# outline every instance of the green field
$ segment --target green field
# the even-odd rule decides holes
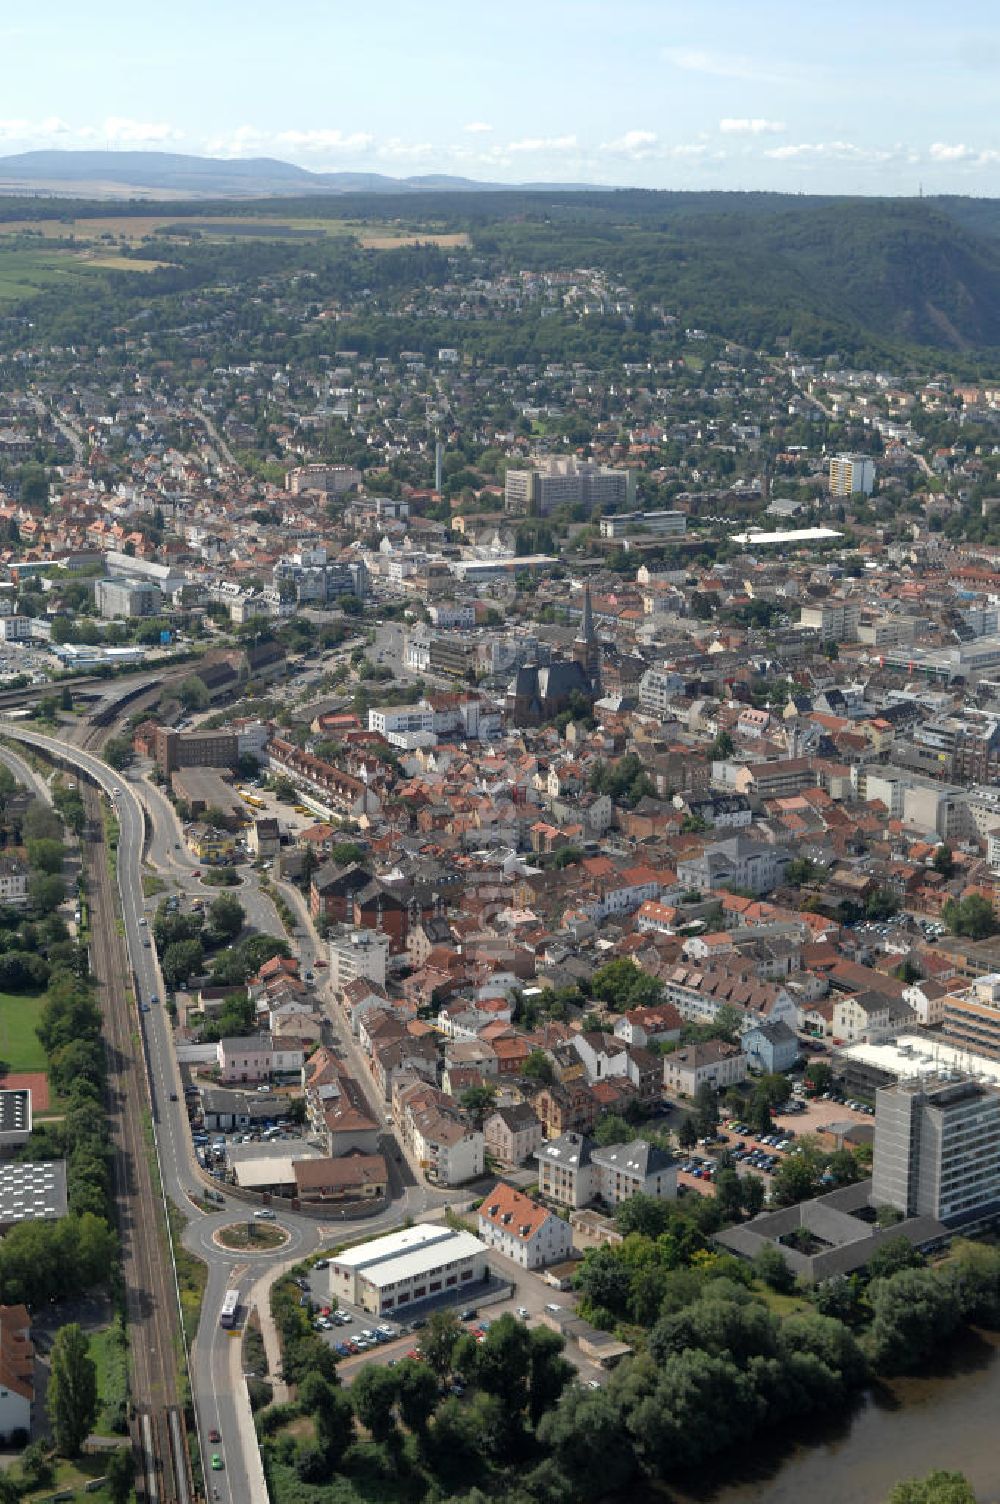
[[[105,270],[98,261],[84,260],[79,253],[68,250],[6,248],[0,247],[0,303],[21,301],[52,289],[83,282],[103,275]],[[150,264],[123,262],[125,269],[151,270]]]
[[[40,1020],[45,1000],[44,996],[16,995],[0,992],[0,1061],[13,1073],[47,1071],[47,1057],[34,1030]]]

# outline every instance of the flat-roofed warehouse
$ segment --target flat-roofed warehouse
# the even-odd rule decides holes
[[[210,808],[218,808],[232,823],[240,823],[246,819],[246,810],[232,786],[215,769],[203,767],[190,767],[176,770],[171,777],[171,786],[174,794],[188,805],[193,818]]]
[[[30,1089],[23,1087],[0,1089],[0,1147],[13,1147],[23,1145],[30,1138],[32,1127],[32,1110]]]
[[[433,1224],[419,1224],[347,1250],[330,1261],[331,1295],[378,1316],[448,1290],[457,1290],[485,1279],[487,1272],[487,1246],[472,1234]]]
[[[68,1207],[67,1196],[66,1160],[0,1164],[0,1232],[25,1221],[40,1220],[56,1220],[66,1215]]]

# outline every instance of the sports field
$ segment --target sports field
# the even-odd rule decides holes
[[[44,996],[16,995],[0,992],[0,1062],[10,1073],[33,1072],[46,1072],[47,1058],[34,1028],[40,1019],[44,1005]]]

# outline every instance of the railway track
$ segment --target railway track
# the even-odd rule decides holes
[[[113,1191],[120,1231],[131,1363],[132,1436],[137,1462],[137,1496],[141,1504],[192,1504],[183,1412],[178,1402],[177,1370],[180,1347],[175,1290],[167,1252],[167,1237],[151,1130],[151,1104],[142,1045],[138,1002],[125,942],[119,930],[117,893],[101,838],[102,796],[97,790],[82,783],[89,836],[83,845],[91,911],[91,967],[103,1016],[108,1063],[108,1118],[113,1150]]]

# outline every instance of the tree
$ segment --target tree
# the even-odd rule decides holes
[[[112,1504],[128,1504],[131,1499],[135,1476],[135,1465],[131,1447],[119,1447],[108,1455],[104,1468],[106,1490]]]
[[[529,1332],[529,1413],[532,1424],[536,1426],[545,1414],[554,1407],[575,1373],[573,1366],[562,1356],[565,1342],[561,1335],[545,1327],[536,1327]]]
[[[830,1089],[833,1083],[833,1070],[828,1063],[819,1059],[812,1059],[806,1067],[804,1077],[805,1085],[816,1095],[820,1095]]]
[[[716,1203],[723,1221],[729,1223],[739,1220],[743,1204],[741,1178],[733,1168],[724,1168],[717,1172],[714,1183]]]
[[[426,1364],[405,1360],[399,1365],[395,1375],[398,1387],[399,1416],[408,1429],[422,1436],[426,1433],[439,1396],[437,1380]]]
[[[374,1441],[381,1443],[388,1441],[395,1431],[394,1411],[397,1395],[397,1384],[394,1372],[372,1364],[361,1369],[351,1387],[351,1401],[358,1419],[370,1433]]]
[[[27,842],[28,859],[32,868],[48,875],[56,875],[61,873],[65,854],[65,847],[61,841],[50,838],[39,838]]]
[[[103,744],[103,758],[111,767],[117,770],[126,767],[133,759],[133,748],[128,736],[112,736]]]
[[[755,1274],[770,1288],[780,1293],[786,1293],[794,1287],[796,1277],[778,1248],[767,1243],[754,1257],[753,1264]]]
[[[884,1374],[902,1373],[911,1369],[954,1333],[960,1321],[960,1309],[956,1293],[951,1286],[928,1269],[903,1269],[887,1278],[877,1278],[870,1283],[868,1295],[873,1317],[868,1337],[870,1355],[875,1369]]]
[[[946,843],[942,843],[936,848],[933,859],[933,867],[941,876],[947,879],[953,877],[955,866],[952,850]]]
[[[455,1348],[464,1330],[454,1312],[446,1309],[439,1309],[431,1312],[421,1336],[421,1346],[430,1369],[443,1379],[451,1370]]]
[[[692,1114],[686,1114],[682,1121],[678,1130],[677,1137],[679,1146],[686,1149],[693,1149],[697,1143],[698,1133],[697,1126]]]
[[[245,921],[245,912],[241,903],[233,896],[222,894],[213,901],[209,908],[208,919],[212,930],[223,941],[230,941],[236,938],[242,929]]]
[[[65,883],[61,875],[54,874],[50,875],[43,872],[33,872],[29,878],[29,898],[36,912],[43,915],[54,912],[65,899]]]
[[[654,1006],[662,1001],[663,990],[661,984],[642,970],[629,958],[623,957],[607,963],[592,974],[591,993],[593,997],[605,1001],[615,1012],[625,1012],[640,1006]]]
[[[481,1130],[486,1117],[490,1115],[496,1102],[497,1092],[495,1087],[487,1084],[468,1087],[458,1096],[459,1103],[463,1110],[469,1114],[476,1129]]]
[[[57,1449],[63,1456],[77,1457],[96,1419],[98,1406],[96,1366],[89,1356],[87,1339],[77,1322],[59,1328],[51,1352],[47,1407]]]
[[[978,894],[971,894],[962,900],[950,900],[943,905],[942,916],[951,933],[979,940],[990,937],[997,932],[998,926],[991,905],[988,900]]]
[[[719,1122],[719,1110],[717,1093],[710,1083],[705,1082],[697,1088],[695,1099],[695,1117],[699,1137],[711,1138],[716,1133]]]
[[[635,1137],[633,1130],[622,1116],[608,1112],[602,1114],[597,1123],[594,1132],[594,1138],[601,1147],[627,1143]]]
[[[904,1481],[895,1485],[885,1504],[976,1504],[976,1497],[971,1485],[963,1474],[952,1471],[936,1470],[923,1478]]]
[[[522,1076],[544,1084],[551,1084],[554,1079],[554,1071],[552,1063],[547,1054],[542,1049],[536,1048],[531,1051],[521,1067]]]
[[[209,692],[203,680],[194,673],[183,680],[177,691],[178,697],[185,709],[189,711],[201,712],[208,708],[210,701]]]
[[[202,968],[204,956],[202,942],[198,939],[175,941],[166,947],[161,960],[161,969],[167,985],[173,988],[186,984],[191,975],[199,973]]]
[[[755,1092],[746,1116],[747,1122],[757,1137],[762,1137],[769,1134],[773,1131],[773,1122],[770,1103],[766,1095]]]
[[[734,750],[733,738],[728,731],[721,731],[716,737],[708,749],[708,760],[713,761],[724,761],[732,757]]]
[[[569,1484],[569,1497],[575,1500],[595,1500],[608,1497],[624,1497],[636,1472],[637,1462],[635,1451],[623,1426],[620,1407],[603,1391],[597,1393],[575,1385],[567,1390],[558,1405],[548,1410],[538,1426],[538,1440],[553,1459],[560,1475]]]
[[[766,1195],[765,1186],[762,1177],[749,1173],[741,1177],[741,1191],[743,1210],[747,1217],[753,1217],[760,1213],[764,1206]]]

